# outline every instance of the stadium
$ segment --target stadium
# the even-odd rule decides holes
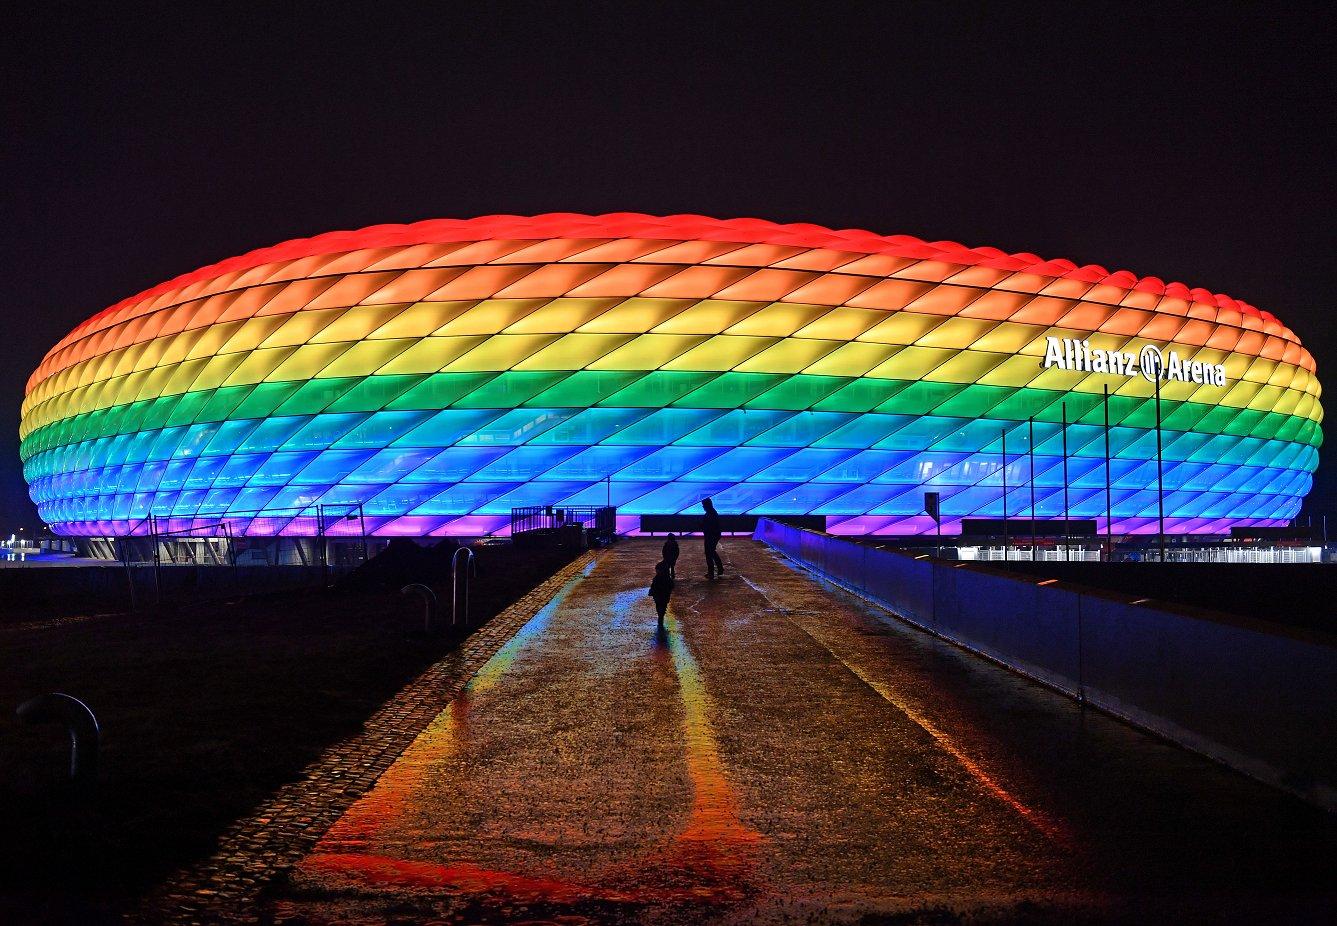
[[[94,315],[55,345],[29,379],[20,422],[25,475],[41,516],[57,535],[104,537],[223,524],[236,536],[309,535],[321,506],[357,511],[363,534],[411,537],[507,533],[513,508],[613,505],[619,531],[637,531],[641,516],[698,512],[707,495],[726,513],[820,517],[833,534],[924,534],[937,527],[925,510],[925,492],[939,493],[942,531],[957,531],[963,518],[1086,518],[1119,535],[1165,531],[1217,535],[1233,527],[1281,525],[1297,513],[1316,469],[1322,417],[1314,360],[1292,332],[1270,313],[1205,289],[1024,254],[809,225],[683,216],[549,214],[432,221],[325,234],[251,252],[160,284]]]

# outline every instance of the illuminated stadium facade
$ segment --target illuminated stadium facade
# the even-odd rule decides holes
[[[106,536],[145,532],[150,514],[167,530],[226,523],[233,534],[311,534],[316,506],[359,506],[371,534],[412,536],[504,532],[512,507],[616,504],[621,529],[636,529],[639,515],[696,512],[707,494],[727,513],[823,515],[834,533],[921,533],[931,530],[923,492],[938,491],[948,534],[967,516],[990,517],[1010,516],[1042,518],[1063,518],[1066,435],[1067,516],[1105,522],[1108,476],[1115,534],[1157,531],[1155,390],[1161,398],[1165,525],[1176,533],[1220,533],[1235,525],[1279,524],[1297,513],[1316,466],[1322,414],[1313,358],[1274,316],[1231,298],[1132,274],[951,243],[755,220],[565,214],[434,221],[329,234],[267,248],[184,275],[110,307],[58,342],[29,380],[20,426],[26,478],[43,519],[60,534]],[[1105,412],[1112,458],[1106,469]]]

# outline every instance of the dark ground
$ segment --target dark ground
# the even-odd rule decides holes
[[[207,603],[135,615],[115,614],[0,623],[0,807],[4,807],[5,840],[0,846],[0,922],[58,921],[80,923],[110,921],[145,890],[179,866],[210,852],[220,832],[334,744],[354,732],[378,706],[456,643],[459,635],[421,636],[422,604],[397,595],[398,570],[381,570],[389,581],[352,583],[357,589],[317,590]],[[88,813],[67,805],[62,782],[68,762],[68,742],[57,726],[20,726],[12,712],[19,702],[48,691],[67,691],[91,705],[103,729],[97,804]],[[477,620],[495,614],[570,559],[571,552],[530,553],[522,559],[505,546],[481,549],[471,609]]]
[[[1079,704],[916,629],[802,572],[756,542],[728,537],[721,546],[729,567],[721,580],[705,581],[699,544],[685,543],[666,631],[659,635],[645,587],[662,540],[621,540],[515,635],[271,893],[266,908],[248,914],[286,926],[413,923],[830,924],[1313,923],[1333,921],[1337,829],[1331,815]]]

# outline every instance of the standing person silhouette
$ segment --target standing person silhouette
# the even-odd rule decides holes
[[[661,560],[655,567],[655,575],[649,588],[648,594],[654,602],[658,619],[658,628],[662,631],[665,626],[665,616],[674,586],[674,581],[670,574],[669,565]]]
[[[724,570],[723,563],[718,552],[718,545],[721,537],[720,516],[714,507],[713,500],[708,497],[701,501],[705,512],[703,524],[704,548],[709,580],[715,578],[716,572],[722,577]]]
[[[663,562],[667,565],[670,577],[676,578],[676,562],[680,554],[680,547],[674,534],[670,533],[662,548],[662,554]]]

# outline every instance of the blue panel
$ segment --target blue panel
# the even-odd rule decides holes
[[[453,447],[442,451],[407,477],[408,481],[418,483],[450,483],[459,482],[494,460],[511,451],[508,447]]]
[[[369,416],[364,414],[352,413],[323,413],[315,416],[282,444],[283,449],[296,450],[312,449],[319,450],[327,448],[354,429]],[[254,436],[245,443],[250,444],[255,440]]]
[[[801,411],[751,440],[751,444],[774,447],[805,447],[857,418],[855,414],[830,412]]]
[[[351,483],[360,484],[392,483],[400,480],[435,456],[437,451],[424,448],[417,449],[393,447],[381,450],[348,475],[337,480],[328,480],[332,483],[345,480]],[[340,451],[329,451],[334,454]]]
[[[740,447],[732,449],[700,466],[680,478],[689,481],[743,481],[775,462],[794,452],[787,448]]]
[[[304,452],[280,452],[272,454],[256,471],[247,484],[253,486],[282,486],[288,484],[294,476],[316,457],[316,453],[311,451]]]
[[[670,483],[644,495],[629,503],[624,513],[631,514],[677,513],[691,510],[701,514],[700,502],[702,498],[711,496],[730,487],[728,483]]]
[[[543,479],[597,480],[618,471],[653,452],[653,447],[604,445],[587,448],[542,475]],[[617,478],[624,478],[620,472]]]
[[[509,446],[523,444],[574,415],[574,409],[562,409],[522,408],[507,412],[471,434],[458,440],[458,445]]]
[[[605,442],[611,444],[633,444],[657,446],[664,446],[724,415],[721,410],[708,409],[664,408],[655,411],[647,417],[609,436]]]
[[[789,411],[739,409],[728,412],[719,418],[680,438],[677,442],[684,445],[724,446],[729,447],[737,446],[766,431],[795,414]]]
[[[813,446],[836,448],[866,448],[874,445],[914,420],[911,416],[868,413],[858,417],[814,442]]]
[[[242,452],[268,452],[276,450],[311,419],[304,416],[294,416],[292,417],[270,418],[260,423],[242,443],[239,449]]]
[[[534,443],[570,444],[586,446],[604,441],[651,414],[653,410],[646,408],[626,408],[599,407],[585,409],[535,438]]]
[[[325,450],[315,457],[311,463],[294,478],[294,483],[300,485],[328,486],[339,482],[376,454],[372,450]]]
[[[409,513],[417,515],[465,515],[479,510],[490,501],[515,488],[515,483],[463,483],[451,487],[420,507]]]
[[[668,482],[702,465],[706,462],[726,452],[726,448],[673,446],[663,448],[618,472],[619,477],[632,480],[659,481]]]
[[[467,477],[471,480],[484,482],[529,481],[560,463],[567,458],[579,452],[579,447],[526,445],[514,449]]]
[[[340,437],[334,445],[337,449],[382,448],[398,439],[432,417],[432,413],[427,411],[377,411]]]

